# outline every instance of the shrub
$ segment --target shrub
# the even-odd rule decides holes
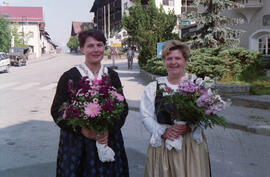
[[[226,67],[226,63],[224,59],[221,58],[214,55],[217,51],[216,49],[210,49],[202,48],[204,49],[191,50],[191,56],[189,62],[187,62],[186,69],[189,73],[193,73],[200,77],[204,78],[206,76],[213,78],[217,77],[220,78],[228,71]]]
[[[151,59],[147,60],[147,61],[146,65],[142,67],[144,69],[149,72],[153,74],[160,75],[164,76],[167,75],[167,71],[164,64],[163,60],[155,57],[154,57]]]
[[[250,91],[252,94],[259,95],[268,95],[266,94],[270,95],[270,79],[268,78],[264,78],[264,79],[252,82],[251,85]]]

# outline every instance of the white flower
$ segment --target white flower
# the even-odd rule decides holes
[[[209,96],[213,95],[213,93],[211,89],[209,88],[208,87],[207,93]]]
[[[203,81],[204,81],[204,86],[206,89],[209,88],[213,88],[215,84],[214,80],[209,78],[210,77],[205,76],[205,77]]]
[[[195,82],[193,81],[197,79],[197,76],[194,74],[190,74],[189,77],[189,79],[193,82]]]
[[[197,78],[195,83],[199,85],[200,87],[203,83],[203,79],[201,78]]]

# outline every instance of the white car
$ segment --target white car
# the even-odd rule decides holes
[[[6,53],[2,52],[0,52],[0,72],[4,71],[5,72],[9,72],[10,63],[10,59],[8,55]]]

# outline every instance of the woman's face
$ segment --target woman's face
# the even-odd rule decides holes
[[[86,62],[90,64],[99,64],[103,58],[104,54],[105,47],[102,41],[98,41],[94,38],[92,37],[88,37],[85,42],[84,46],[81,49],[82,52],[85,56]]]
[[[184,72],[185,67],[186,63],[186,61],[183,56],[182,52],[180,50],[176,49],[169,52],[164,61],[166,68],[168,72],[168,75],[182,75]]]

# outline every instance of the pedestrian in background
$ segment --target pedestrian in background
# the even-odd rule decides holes
[[[127,51],[128,66],[128,69],[132,69],[133,64],[134,52],[130,46]]]
[[[110,48],[110,53],[113,63],[113,69],[115,69],[115,59],[117,55],[117,52],[115,48],[113,47]]]
[[[117,72],[101,64],[104,54],[106,39],[103,33],[97,30],[91,30],[80,32],[78,39],[79,39],[80,48],[85,58],[84,62],[72,68],[63,74],[59,80],[55,95],[51,109],[51,113],[55,122],[60,128],[60,137],[57,161],[57,177],[114,177],[129,177],[128,163],[123,140],[122,134],[120,130],[124,123],[128,112],[128,106],[125,99],[124,101],[125,105],[124,110],[119,118],[114,120],[108,128],[108,132],[106,132],[99,134],[95,131],[84,128],[78,127],[74,130],[71,125],[69,125],[65,119],[58,120],[62,113],[59,110],[65,102],[70,102],[72,98],[68,91],[68,85],[71,79],[74,87],[78,89],[81,87],[80,82],[83,77],[88,77],[90,81],[96,79],[101,80],[104,75],[109,76],[112,84],[116,89],[121,89],[122,85]],[[96,144],[96,142],[107,145],[115,151],[115,161],[111,162],[106,162],[104,163],[99,159]],[[89,92],[91,95],[93,91],[90,86]]]
[[[162,100],[166,95],[156,91],[164,84],[173,91],[177,90],[182,78],[185,77],[185,67],[190,55],[189,51],[189,47],[185,44],[177,40],[172,40],[165,42],[162,48],[162,56],[168,75],[164,77],[161,77],[147,85],[143,93],[140,105],[140,109],[142,116],[143,123],[145,127],[151,135],[146,157],[146,163],[144,177],[211,177],[209,156],[206,138],[203,132],[201,133],[202,139],[202,143],[197,143],[191,135],[191,130],[188,125],[173,124],[173,118],[168,114],[161,114],[159,111],[166,105],[162,105]],[[172,141],[178,138],[179,136],[183,136],[182,143],[182,149],[179,151],[174,148],[170,150],[166,147],[165,142],[167,138]]]

